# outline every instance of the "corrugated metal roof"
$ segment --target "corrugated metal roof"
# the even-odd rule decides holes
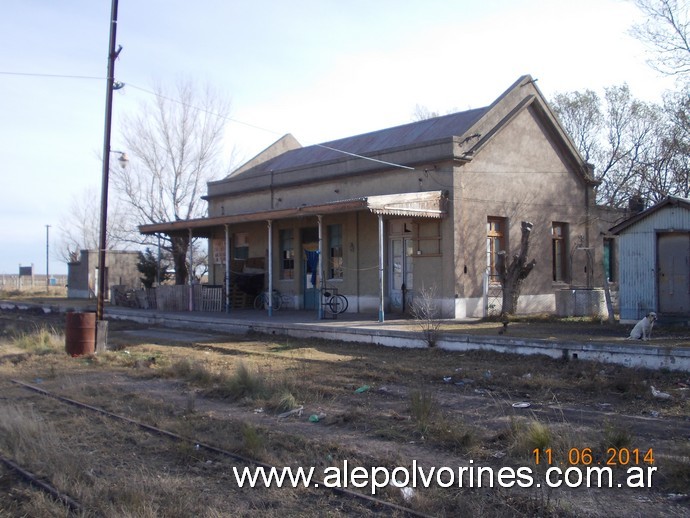
[[[433,118],[328,142],[288,151],[251,169],[235,175],[231,175],[228,180],[235,178],[246,178],[257,175],[262,175],[270,171],[276,172],[320,164],[344,158],[346,155],[337,151],[366,156],[401,147],[463,135],[490,108],[484,107]]]
[[[297,207],[271,210],[262,210],[255,212],[212,217],[142,225],[138,226],[140,233],[147,234],[165,233],[169,235],[180,235],[185,236],[192,229],[194,236],[210,237],[214,231],[223,225],[257,221],[286,219],[309,214],[317,215],[321,214],[340,213],[367,209],[376,214],[401,215],[408,216],[434,218],[444,218],[447,213],[447,195],[442,191],[425,191],[353,198]]]
[[[680,206],[690,210],[690,199],[673,196],[668,196],[653,206],[629,218],[610,229],[610,232],[614,234],[619,234],[638,222],[643,219],[668,206]]]

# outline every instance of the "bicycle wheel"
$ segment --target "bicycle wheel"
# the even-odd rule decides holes
[[[333,295],[328,300],[326,306],[332,314],[337,314],[342,312],[342,308],[340,298],[339,296]]]
[[[349,305],[347,297],[343,295],[339,294],[335,296],[339,299],[339,313],[343,313],[348,309],[348,305]]]
[[[261,293],[255,297],[254,302],[254,308],[258,310],[259,309],[266,309],[267,307],[267,299],[265,293]]]
[[[281,308],[282,304],[282,298],[279,292],[274,291],[272,298],[272,309],[278,310]]]

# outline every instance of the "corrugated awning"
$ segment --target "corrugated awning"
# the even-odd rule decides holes
[[[312,215],[318,215],[367,210],[375,214],[397,216],[436,218],[444,218],[447,212],[447,195],[442,191],[431,191],[385,195],[380,195],[354,199],[335,201],[322,204],[309,205],[293,208],[279,209],[214,217],[175,221],[144,225],[138,227],[141,234],[153,234],[186,235],[191,229],[195,237],[209,237],[220,227],[231,224],[269,220],[279,220]]]
[[[444,217],[447,211],[447,198],[442,191],[407,193],[387,195],[373,196],[367,198],[367,208],[372,212],[376,214],[401,216],[416,217],[439,218]]]

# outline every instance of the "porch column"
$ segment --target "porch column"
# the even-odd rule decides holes
[[[266,266],[266,270],[268,274],[268,305],[268,313],[269,317],[272,316],[272,311],[273,309],[272,304],[273,282],[273,271],[272,267],[273,261],[272,238],[272,220],[267,220],[268,230],[268,263]]]
[[[193,281],[193,257],[192,234],[192,230],[190,227],[188,230],[188,237],[189,259],[189,269],[188,273],[189,283],[189,301],[188,306],[190,312],[194,311],[194,304]]]
[[[384,235],[383,214],[378,214],[379,261],[379,317],[378,322],[384,322]]]
[[[157,247],[158,245],[157,254],[157,258],[156,279],[156,283],[157,287],[160,287],[161,283],[161,270],[160,272],[161,266],[161,239],[160,234],[156,234],[157,238]]]
[[[320,282],[322,288],[324,284],[323,267],[322,256],[323,258],[323,226],[322,215],[317,215],[318,225],[318,255],[317,270]],[[321,291],[320,287],[317,287],[317,300],[318,318],[319,320],[323,319],[323,311]]]
[[[225,297],[226,313],[230,313],[230,303],[231,299],[230,294],[230,240],[229,225],[225,223],[224,227],[225,233]]]

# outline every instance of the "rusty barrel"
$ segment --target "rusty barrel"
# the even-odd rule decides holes
[[[65,339],[66,351],[71,357],[80,356],[94,353],[95,349],[96,329],[96,312],[66,312],[66,318]]]

